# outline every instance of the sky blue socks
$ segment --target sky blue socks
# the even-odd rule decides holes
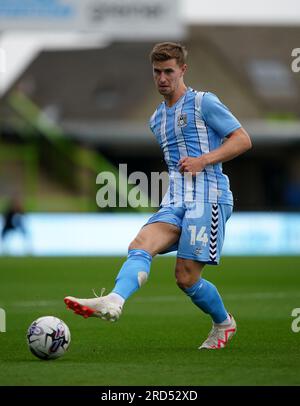
[[[186,294],[191,298],[192,302],[204,312],[210,315],[215,323],[222,323],[228,318],[228,314],[225,308],[221,297],[216,287],[210,282],[202,278],[200,278],[194,285],[189,288],[183,289]]]
[[[111,293],[117,294],[126,300],[146,282],[150,271],[152,256],[147,251],[139,249],[129,250],[127,259],[120,270],[115,282],[115,286]],[[225,308],[220,295],[216,287],[210,282],[202,278],[200,278],[194,285],[189,288],[183,289],[186,294],[191,298],[192,302],[204,312],[210,315],[215,323],[223,323],[228,318],[228,314]]]
[[[118,294],[126,300],[147,281],[148,275],[149,275],[152,257],[147,251],[139,249],[133,249],[129,250],[127,260],[123,265],[117,277],[115,282],[115,286],[112,292]]]

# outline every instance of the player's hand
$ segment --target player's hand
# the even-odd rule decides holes
[[[197,172],[201,172],[205,168],[206,164],[204,156],[200,156],[202,157],[187,157],[181,158],[178,164],[180,173],[188,172],[192,174],[192,176],[196,176]]]

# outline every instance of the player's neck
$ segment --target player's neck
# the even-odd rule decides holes
[[[169,107],[171,107],[186,93],[187,89],[187,88],[184,83],[180,88],[176,90],[173,94],[164,96],[166,105]]]

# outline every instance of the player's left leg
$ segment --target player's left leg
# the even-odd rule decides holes
[[[182,224],[182,232],[179,242],[178,255],[175,274],[178,286],[190,297],[194,304],[204,312],[211,316],[213,323],[213,327],[207,339],[199,348],[205,348],[212,349],[223,348],[234,334],[236,330],[236,324],[232,316],[227,312],[222,299],[216,287],[210,282],[201,277],[202,272],[205,264],[218,264],[224,239],[225,225],[226,221],[230,217],[232,210],[231,206],[205,203],[200,206],[187,205],[187,211]]]
[[[236,330],[236,324],[232,316],[227,312],[222,299],[215,285],[201,277],[202,272],[205,264],[203,263],[188,259],[178,258],[177,259],[175,274],[177,285],[183,290],[186,295],[190,297],[193,303],[205,313],[209,314],[213,321],[213,327],[208,337],[205,341],[199,348],[216,349],[223,348],[234,334]]]
[[[201,277],[201,274],[205,264],[193,260],[177,258],[177,261],[175,270],[175,274],[177,285],[190,297],[194,304],[200,308],[204,312],[210,315],[214,323],[222,323],[228,319],[228,314],[226,310],[221,297],[215,285]]]

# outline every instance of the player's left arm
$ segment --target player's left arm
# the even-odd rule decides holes
[[[180,172],[189,172],[193,174],[191,175],[196,175],[197,172],[201,172],[206,166],[224,162],[231,160],[236,157],[249,150],[252,146],[251,140],[246,130],[242,126],[229,134],[227,138],[223,144],[218,148],[200,156],[201,157],[186,157],[182,158],[179,162],[179,168]]]
[[[179,162],[179,170],[182,172],[190,172],[194,175],[198,172],[200,172],[207,166],[231,160],[251,148],[251,141],[248,134],[237,119],[225,105],[221,102],[217,96],[207,91],[202,98],[201,108],[196,109],[195,112],[199,120],[203,120],[205,124],[213,130],[216,137],[220,137],[224,141],[219,147],[204,154],[198,157],[188,157],[182,158]]]

